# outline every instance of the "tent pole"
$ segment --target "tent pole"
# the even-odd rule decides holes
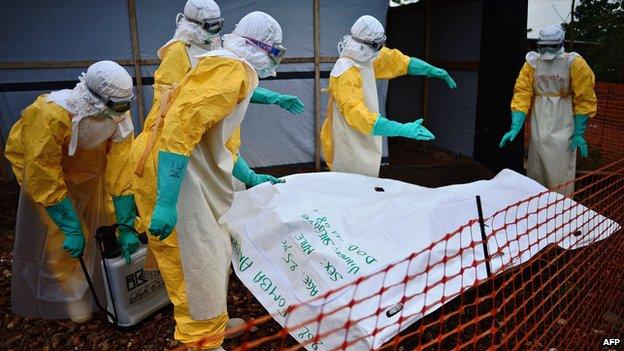
[[[314,138],[315,142],[315,170],[319,172],[321,168],[320,145],[320,125],[321,103],[321,99],[320,92],[321,94],[320,81],[320,0],[314,0],[314,70],[315,90],[314,103],[315,101],[314,112],[314,116],[315,134]]]
[[[9,163],[7,159],[4,157],[0,156],[0,184],[2,184],[9,181],[10,177],[9,167]],[[3,135],[4,135],[2,130],[0,127],[0,155],[4,155],[4,149],[5,141]]]
[[[427,0],[425,6],[426,12],[425,27],[424,50],[424,60],[429,63],[430,60],[430,42],[431,20],[431,11],[430,2],[431,1]],[[423,78],[423,93],[422,98],[423,114],[425,122],[428,118],[429,114],[429,82],[427,78]]]
[[[139,48],[137,24],[135,0],[128,0],[129,18],[131,34],[132,47],[137,93],[136,95],[137,99],[139,119],[142,126],[145,117],[144,108],[144,99],[142,82],[140,52]]]

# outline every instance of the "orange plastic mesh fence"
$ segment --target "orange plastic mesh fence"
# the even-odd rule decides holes
[[[595,90],[598,101],[598,110],[597,114],[604,119],[616,122],[624,123],[624,84],[596,82]]]
[[[272,316],[266,315],[228,333],[244,332],[234,350],[296,350],[306,347],[313,350],[331,350],[364,349],[380,340],[382,350],[502,350],[591,350],[600,348],[604,338],[624,338],[624,232],[620,227],[624,222],[624,85],[597,83],[596,90],[599,101],[598,114],[590,120],[586,135],[590,150],[590,158],[578,158],[581,177],[568,184],[562,184],[558,190],[575,188],[571,198],[547,191],[514,204],[480,221],[477,217],[427,247],[378,271],[316,298],[310,301],[321,309],[306,309],[306,305],[292,305],[277,313],[286,316],[286,326],[272,336],[251,331],[272,322]],[[302,322],[290,322],[288,318],[299,310],[311,311]],[[331,301],[335,295],[351,295],[349,302],[338,306]],[[358,323],[371,322],[376,326],[367,333],[358,328]],[[388,340],[378,338],[387,330],[402,331]],[[398,291],[400,296],[390,302],[385,297]],[[403,270],[402,279],[397,279],[397,270]],[[482,241],[481,222],[487,239]],[[377,308],[370,308],[372,301],[377,301]]]
[[[382,343],[381,349],[447,350],[451,349],[468,350],[504,349],[509,350],[574,350],[597,349],[604,338],[624,336],[624,235],[620,225],[624,223],[624,158],[575,179],[572,199],[547,190],[508,207],[481,221],[475,218],[428,247],[378,271],[312,300],[318,308],[300,323],[286,321],[286,327],[272,335],[259,337],[249,331],[270,321],[271,315],[254,320],[234,332],[244,331],[236,350],[298,350],[305,346],[313,350],[345,350],[373,344],[386,328],[403,331]],[[350,301],[340,306],[328,302],[337,294],[350,294]],[[375,328],[366,334],[356,326],[363,321],[374,322]],[[280,314],[288,316],[307,305],[290,305]],[[401,297],[388,302],[385,294],[398,292]],[[377,301],[377,306],[362,313],[361,306],[370,306],[371,301]],[[426,262],[426,269],[414,269],[416,262]],[[482,227],[487,239],[487,257],[481,233]],[[303,342],[303,346],[288,334],[292,331]],[[390,324],[389,311],[398,306]],[[396,278],[396,270],[403,270],[402,280]],[[372,280],[379,288],[370,289]],[[325,340],[334,340],[331,347]],[[564,183],[561,188],[572,186]]]
[[[585,134],[585,138],[589,145],[589,154],[587,158],[577,158],[578,170],[582,172],[596,169],[608,163],[616,161],[624,156],[624,147],[621,147],[624,136],[624,84],[608,83],[597,82],[595,86],[595,90],[598,102],[597,114],[589,120],[588,126]],[[525,154],[528,154],[528,147],[530,139],[530,118],[528,118],[525,127]]]

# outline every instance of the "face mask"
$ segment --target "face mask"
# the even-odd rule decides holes
[[[376,58],[379,54],[379,51],[374,49],[369,46],[356,41],[350,36],[344,36],[342,40],[338,44],[338,50],[341,57],[348,57],[352,59],[361,63],[365,63],[370,62]]]
[[[125,116],[125,112],[117,112],[111,109],[107,108],[100,114],[101,116],[112,119],[115,121],[116,121],[123,118]]]
[[[220,48],[221,48],[221,38],[217,35],[209,34],[206,39],[204,43],[208,48],[208,50],[214,50]]]
[[[350,36],[348,35],[346,35],[338,42],[337,47],[338,54],[341,55],[343,51],[347,44],[347,42],[350,38]]]
[[[549,61],[554,59],[564,52],[562,51],[564,51],[563,47],[559,48],[545,47],[538,47],[538,53],[540,54],[540,58],[543,60]]]
[[[375,60],[379,55],[380,51],[379,51],[372,49],[367,53],[367,55],[362,56],[362,62],[371,62]]]
[[[223,47],[237,55],[249,63],[255,70],[260,78],[271,76],[277,65],[269,56],[266,52],[251,44],[244,38],[234,34],[227,34],[223,36]],[[260,71],[264,71],[261,74]]]
[[[183,14],[179,14],[176,18],[176,31],[174,35],[174,39],[182,40],[186,43],[201,47],[205,46],[204,50],[211,50],[220,48],[220,38],[218,34],[218,30],[215,32],[210,32],[203,28],[203,22],[200,22],[187,18]]]

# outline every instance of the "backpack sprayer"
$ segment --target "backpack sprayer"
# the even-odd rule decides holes
[[[96,245],[100,252],[102,262],[101,262],[107,294],[107,309],[101,304],[90,276],[82,257],[79,257],[80,264],[97,307],[107,315],[109,321],[118,327],[129,327],[135,325],[162,307],[170,303],[159,271],[148,271],[144,270],[147,251],[147,236],[139,233],[133,227],[123,224],[114,224],[109,226],[102,226],[97,229],[95,235]],[[121,226],[129,228],[137,234],[142,244],[137,251],[131,257],[132,263],[127,265],[117,242],[116,229]]]

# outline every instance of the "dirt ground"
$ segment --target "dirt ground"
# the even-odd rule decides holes
[[[95,313],[93,320],[86,324],[77,325],[69,321],[49,321],[41,319],[26,319],[10,312],[11,263],[18,190],[15,184],[0,186],[0,350],[122,350],[126,349],[139,350],[162,350],[168,347],[172,339],[174,326],[171,306],[164,308],[132,329],[121,331],[117,330],[107,321],[102,313]],[[455,156],[441,150],[430,147],[423,147],[414,143],[408,145],[402,153],[391,155],[392,166],[383,166],[380,177],[396,179],[420,185],[433,187],[490,178],[492,174],[484,167],[465,157]],[[228,301],[230,315],[247,319],[263,316],[267,313],[236,277],[232,275],[230,282]],[[258,331],[228,341],[223,345],[227,349],[246,341],[277,333],[280,329],[278,324],[272,321],[261,326]],[[314,170],[309,166],[289,166],[258,170],[280,176],[300,172]],[[276,349],[283,343],[291,345],[295,342],[289,338],[275,344],[262,347],[262,349]]]

